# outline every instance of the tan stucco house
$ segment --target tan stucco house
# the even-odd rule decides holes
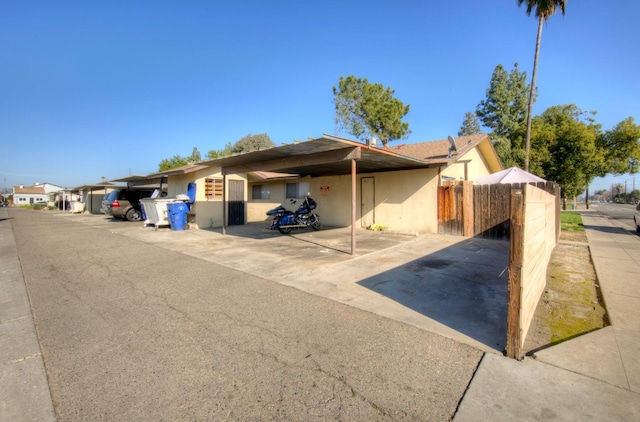
[[[280,204],[294,210],[297,205],[292,202],[308,193],[318,202],[317,210],[325,226],[350,227],[352,220],[352,208],[355,207],[355,222],[357,227],[368,227],[376,222],[393,231],[420,233],[437,233],[437,189],[445,180],[470,180],[502,170],[502,166],[488,136],[482,134],[455,138],[455,147],[447,140],[393,146],[384,148],[327,135],[304,142],[197,163],[149,176],[167,176],[168,196],[185,193],[189,182],[197,183],[197,194],[190,218],[190,226],[201,228],[221,227],[226,211],[227,225],[266,220],[266,211]],[[240,214],[243,221],[236,220]]]

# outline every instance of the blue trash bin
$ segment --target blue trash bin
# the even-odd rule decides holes
[[[188,204],[183,202],[176,202],[167,204],[167,209],[171,227],[172,230],[184,230],[187,223],[187,214],[190,208]]]

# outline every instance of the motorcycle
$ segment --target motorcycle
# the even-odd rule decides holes
[[[272,223],[270,228],[278,231],[283,234],[288,234],[294,229],[299,229],[309,227],[315,230],[320,230],[321,226],[320,219],[318,215],[314,212],[318,204],[309,196],[305,196],[304,200],[295,212],[286,210],[284,206],[281,205],[274,209],[268,211],[266,214],[273,217]],[[296,201],[292,200],[294,205]]]

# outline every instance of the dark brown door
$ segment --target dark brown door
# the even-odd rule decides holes
[[[245,224],[245,212],[244,189],[244,181],[240,180],[228,180],[229,187],[228,208],[228,225],[241,225]]]

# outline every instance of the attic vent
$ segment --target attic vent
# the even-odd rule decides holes
[[[377,146],[377,139],[372,137],[367,140],[367,145],[370,146]]]

